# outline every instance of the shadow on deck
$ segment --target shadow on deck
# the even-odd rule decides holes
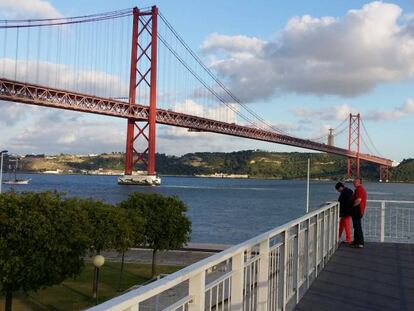
[[[372,243],[366,243],[365,248],[361,249],[354,249],[342,244],[296,307],[295,310],[300,311],[316,310],[320,311],[325,310],[333,311],[350,310],[354,311],[365,310],[414,310],[414,244]]]

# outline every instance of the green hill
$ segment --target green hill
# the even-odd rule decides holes
[[[294,152],[290,153],[247,150],[227,153],[219,152],[204,152],[190,153],[179,157],[162,154],[156,154],[156,164],[157,172],[162,175],[192,175],[222,173],[227,174],[244,174],[254,178],[266,178],[289,179],[305,178],[307,171],[307,159],[311,157],[311,172],[312,178],[327,179],[337,179],[345,177],[346,171],[346,158],[323,153],[304,153]],[[88,156],[70,155],[46,156],[42,155],[36,156],[27,156],[22,159],[22,170],[33,172],[39,172],[51,170],[59,170],[64,173],[81,173],[99,171],[107,172],[109,171],[121,173],[124,165],[124,154],[118,153]],[[378,180],[378,166],[361,161],[361,170],[363,178]],[[407,176],[406,168],[391,172],[399,172],[395,176],[404,181],[414,181],[414,174],[409,172]],[[406,160],[411,166],[414,172],[414,161]],[[143,165],[137,168],[144,170]],[[409,167],[404,163],[403,167]]]
[[[414,182],[414,159],[404,159],[400,164],[399,166],[391,169],[391,180],[393,181],[406,182]]]

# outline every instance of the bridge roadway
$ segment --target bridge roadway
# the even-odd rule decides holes
[[[405,310],[414,310],[414,244],[374,243],[366,243],[365,249],[354,249],[342,244],[319,275],[296,307],[295,311],[340,311]]]
[[[147,121],[149,117],[149,106],[141,105],[130,105],[126,102],[107,98],[103,98],[74,92],[26,83],[0,78],[0,100],[8,101],[61,109],[105,115],[124,118],[132,118],[138,121]],[[316,142],[309,140],[251,127],[218,121],[162,109],[157,109],[156,114],[156,122],[161,124],[192,129],[205,132],[210,132],[270,142],[287,145],[354,158],[358,157],[357,153],[349,150]],[[360,153],[359,159],[385,166],[392,166],[392,161],[384,158],[368,154]]]

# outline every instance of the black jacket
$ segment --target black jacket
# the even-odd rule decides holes
[[[345,187],[340,194],[338,200],[340,203],[340,217],[349,216],[353,215],[352,214],[353,195],[353,191],[349,188]]]

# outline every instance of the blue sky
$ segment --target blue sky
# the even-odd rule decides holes
[[[382,155],[397,160],[414,156],[414,147],[411,143],[414,113],[413,90],[414,60],[409,61],[414,54],[414,36],[411,31],[414,9],[414,1],[399,1],[375,3],[368,1],[135,1],[84,1],[0,0],[0,6],[3,18],[15,17],[22,18],[40,17],[36,7],[43,7],[42,14],[58,14],[62,16],[74,16],[116,10],[135,6],[144,7],[156,4],[190,46],[226,81],[234,92],[270,122],[299,137],[314,137],[325,132],[328,127],[338,125],[348,112],[360,112],[372,139]],[[33,108],[33,113],[24,112],[28,108],[5,103],[9,116],[0,116],[0,131],[7,134],[0,136],[0,144],[15,151],[24,153],[37,152],[56,153],[60,152],[87,153],[122,151],[125,132],[124,122],[103,117],[87,116],[66,112],[50,112],[40,108]],[[157,149],[168,154],[179,154],[198,151],[226,151],[257,148],[274,151],[305,151],[285,146],[206,134],[191,135],[182,131],[160,128]],[[45,122],[56,119],[56,113],[63,127],[76,130],[54,131],[55,135],[49,135],[44,128]],[[286,71],[285,76],[275,77],[275,71],[265,75],[262,70],[269,66]],[[314,72],[306,68],[301,75],[300,61],[316,67]],[[247,90],[240,77],[246,75],[251,81]],[[345,148],[345,138],[338,138],[338,144]],[[339,35],[346,39],[343,48],[337,48],[343,43]],[[380,40],[381,30],[388,40]],[[113,130],[109,136],[105,129],[109,127]],[[262,59],[260,64],[254,61],[258,58]],[[251,49],[245,48],[249,44],[253,45]]]

